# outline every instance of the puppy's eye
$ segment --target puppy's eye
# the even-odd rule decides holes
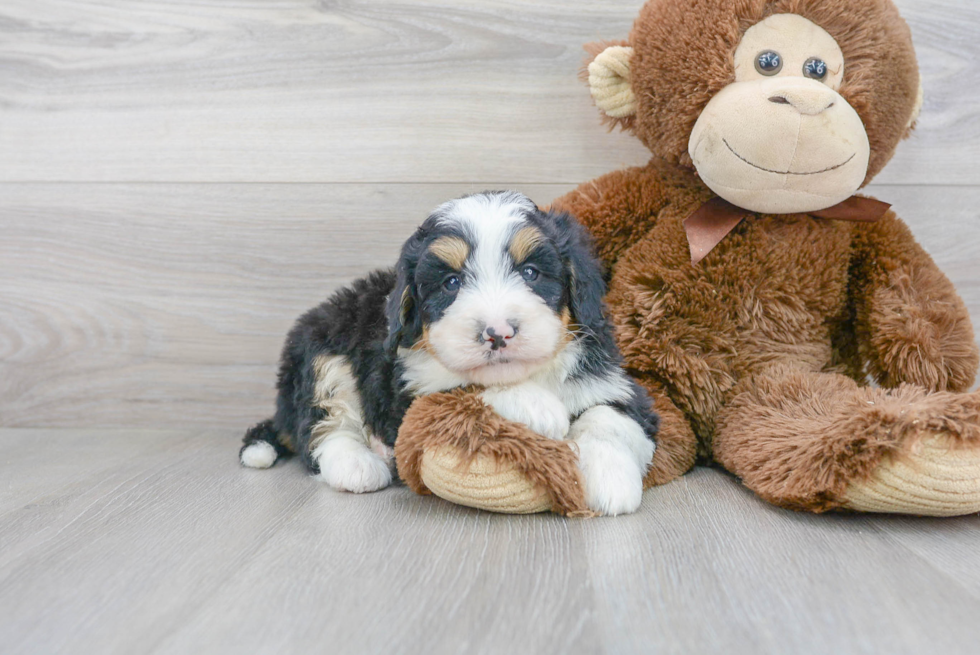
[[[757,56],[755,63],[756,70],[761,74],[767,76],[771,76],[775,75],[781,70],[783,63],[781,56],[776,51],[764,51]]]
[[[443,286],[446,291],[453,292],[457,291],[461,285],[461,278],[457,275],[449,275],[443,282]]]
[[[528,281],[532,281],[536,280],[539,276],[539,271],[535,267],[531,266],[526,266],[521,269],[521,275],[524,280]]]
[[[823,80],[827,74],[827,64],[821,59],[813,57],[807,60],[804,64],[803,69],[803,73],[805,77],[817,80]]]

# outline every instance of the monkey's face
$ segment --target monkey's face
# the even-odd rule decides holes
[[[863,123],[854,108],[838,93],[845,73],[843,53],[831,35],[807,19],[794,14],[775,14],[747,30],[735,53],[735,81],[715,95],[701,113],[690,136],[688,151],[703,182],[721,197],[744,209],[768,213],[789,213],[814,211],[830,207],[850,197],[862,184],[868,172],[870,145]]]
[[[889,161],[901,139],[912,130],[923,98],[910,30],[891,0],[646,0],[627,41],[589,44],[588,79],[592,95],[606,122],[629,130],[663,163],[697,172],[714,192],[744,208],[761,212],[790,213],[814,211],[836,204],[873,179]]]

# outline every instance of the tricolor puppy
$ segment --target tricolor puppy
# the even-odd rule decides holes
[[[342,290],[300,318],[286,340],[279,373],[276,415],[248,431],[240,456],[243,465],[258,468],[270,467],[279,456],[296,451],[310,469],[333,488],[362,493],[387,487],[392,481],[392,450],[403,415],[415,397],[468,385],[480,385],[484,401],[503,417],[524,424],[545,437],[575,440],[590,509],[605,514],[632,512],[640,505],[643,478],[652,458],[657,421],[647,394],[624,373],[602,302],[605,286],[585,229],[568,215],[542,212],[526,196],[513,192],[489,192],[456,199],[439,206],[406,242],[395,270],[376,272]]]

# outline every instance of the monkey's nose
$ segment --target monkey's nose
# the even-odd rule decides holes
[[[510,320],[499,325],[487,325],[482,332],[480,339],[481,343],[490,342],[492,351],[507,347],[507,342],[517,335],[518,329],[517,325]]]
[[[791,87],[782,89],[771,95],[768,99],[771,103],[790,105],[801,114],[808,115],[817,115],[835,106],[836,94],[828,88],[821,85],[809,86],[803,87]]]

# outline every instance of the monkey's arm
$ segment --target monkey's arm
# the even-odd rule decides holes
[[[861,224],[856,229],[851,273],[850,288],[856,313],[856,333],[859,351],[870,373],[884,387],[894,387],[903,382],[915,383],[931,390],[965,391],[972,385],[980,359],[968,310],[950,281],[913,237],[908,227],[891,212],[875,223]]]
[[[606,267],[611,267],[626,248],[636,242],[654,226],[659,212],[667,205],[666,186],[661,171],[651,166],[630,168],[613,172],[582,184],[575,190],[555,200],[551,206],[552,210],[565,211],[573,215],[589,230],[595,243],[597,254]]]

